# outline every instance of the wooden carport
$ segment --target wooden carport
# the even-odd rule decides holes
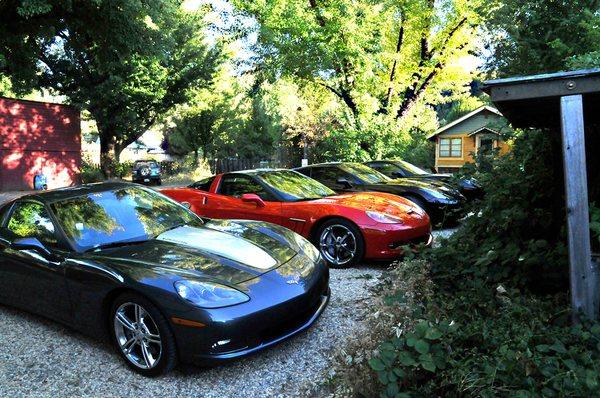
[[[564,164],[570,272],[571,299],[575,321],[582,312],[588,319],[598,319],[599,315],[598,272],[592,260],[589,221],[588,174],[596,176],[600,170],[588,170],[586,158],[586,135],[597,135],[600,124],[600,69],[593,69],[486,81],[483,89],[491,96],[491,100],[515,128],[539,128],[560,131],[562,136],[562,152]],[[588,154],[596,160],[600,155],[600,148],[592,151],[588,149]]]

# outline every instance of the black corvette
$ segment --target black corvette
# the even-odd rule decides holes
[[[456,214],[460,209],[465,200],[464,196],[454,189],[444,184],[439,184],[407,178],[403,179],[392,179],[377,171],[363,164],[357,163],[345,163],[333,162],[313,165],[296,169],[297,171],[315,179],[338,193],[362,191],[376,191],[394,194],[407,198],[425,210],[429,215],[433,223],[442,223],[450,219],[454,219]]]
[[[329,301],[328,270],[315,247],[300,236],[285,228],[264,222],[203,220],[186,208],[156,192],[138,185],[119,183],[103,183],[29,195],[6,204],[0,208],[0,302],[54,319],[93,336],[110,338],[128,365],[143,375],[154,376],[170,371],[179,362],[210,365],[249,354],[274,344],[307,328],[320,316]]]
[[[366,165],[393,179],[406,178],[422,180],[432,182],[441,182],[455,186],[467,199],[475,199],[483,196],[483,191],[479,185],[473,180],[464,178],[456,179],[450,174],[445,174],[431,173],[403,160],[377,160],[373,161],[365,162]]]

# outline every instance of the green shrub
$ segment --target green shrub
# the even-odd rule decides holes
[[[540,298],[516,289],[507,292],[500,286],[496,289],[482,288],[439,295],[437,291],[427,305],[415,308],[414,316],[424,317],[414,327],[390,338],[379,346],[378,353],[368,361],[380,382],[379,397],[432,396],[519,396],[523,397],[544,396],[592,396],[600,393],[600,325],[567,326],[568,304],[566,294]]]
[[[590,204],[590,228],[593,240],[592,241],[592,247],[597,254],[600,250],[600,209],[594,204]]]
[[[373,123],[362,129],[342,128],[335,128],[315,143],[315,146],[310,150],[312,163],[335,161],[350,161],[359,162],[377,159],[402,159],[425,168],[431,169],[435,162],[435,153],[434,144],[428,141],[424,131],[414,130],[407,132],[400,131],[385,124]]]
[[[81,173],[80,175],[82,183],[86,184],[87,183],[91,183],[104,181],[105,177],[99,165],[97,165],[90,161],[86,158],[82,158]]]
[[[568,276],[567,263],[566,236],[564,232],[565,218],[562,168],[560,159],[556,160],[556,154],[560,155],[560,144],[554,134],[541,131],[529,131],[516,137],[511,153],[489,162],[486,173],[473,167],[466,171],[467,175],[476,178],[486,192],[484,199],[473,204],[471,214],[452,237],[432,253],[432,262],[437,284],[447,283],[451,286],[478,277],[487,283],[509,282],[517,287],[526,287],[542,291],[565,290]]]
[[[353,373],[342,364],[344,370],[338,380],[337,396],[419,397],[424,396],[516,396],[520,397],[555,396],[600,396],[600,325],[589,323],[571,326],[568,288],[567,252],[565,246],[565,216],[562,174],[558,136],[543,132],[530,131],[516,138],[511,154],[487,162],[485,170],[472,168],[467,174],[475,175],[486,191],[485,198],[473,205],[470,216],[452,236],[424,255],[428,263],[413,261],[400,264],[386,285],[383,311],[394,324],[384,323],[387,334],[380,328],[374,329],[379,342],[367,357],[370,371],[358,367]],[[591,206],[591,232],[595,238],[600,235],[600,210]],[[404,289],[398,281],[413,279],[420,274],[420,294]],[[368,347],[372,347],[372,339],[363,338]],[[366,372],[372,377],[360,376],[358,372]],[[424,270],[415,269],[418,263]]]

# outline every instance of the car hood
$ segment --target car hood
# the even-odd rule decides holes
[[[449,174],[422,174],[420,175],[414,175],[408,178],[411,178],[409,179],[424,180],[450,180],[452,176]]]
[[[385,192],[396,194],[400,194],[412,192],[417,192],[425,189],[432,190],[436,190],[451,198],[459,199],[463,196],[455,189],[450,187],[446,184],[441,182],[424,180],[409,178],[390,179],[388,182],[379,184],[369,184],[364,186],[370,190]]]
[[[228,221],[227,222],[209,221],[205,226],[199,227],[184,226],[166,232],[151,240],[138,244],[101,250],[93,253],[94,259],[116,266],[130,275],[143,274],[143,270],[154,272],[191,276],[234,284],[242,283],[261,275],[284,264],[296,255],[300,250],[292,235],[275,238],[278,228],[268,223],[254,222],[249,223]]]
[[[328,204],[339,205],[366,211],[376,211],[392,215],[414,214],[420,212],[420,208],[416,207],[413,203],[406,200],[400,197],[396,197],[392,199],[388,196],[372,192],[350,193],[332,196],[310,202],[319,205]]]

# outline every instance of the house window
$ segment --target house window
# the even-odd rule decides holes
[[[440,138],[439,157],[455,157],[459,158],[462,157],[462,138]]]

